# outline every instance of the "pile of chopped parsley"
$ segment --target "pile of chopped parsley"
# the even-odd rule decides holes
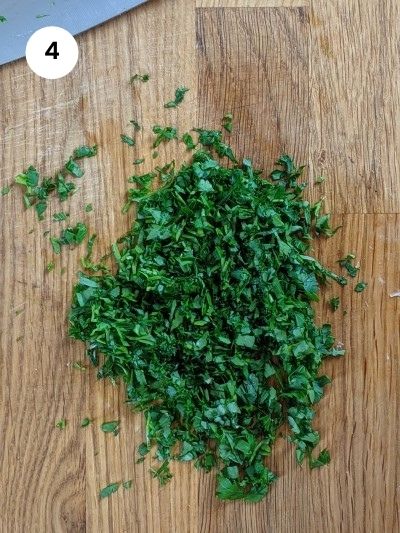
[[[328,450],[313,452],[319,442],[319,434],[313,427],[314,409],[330,379],[319,372],[324,359],[341,355],[345,352],[336,346],[329,324],[316,325],[312,303],[319,299],[319,289],[329,278],[344,286],[347,279],[332,272],[310,255],[312,241],[316,236],[332,236],[328,215],[321,213],[321,202],[313,205],[302,196],[306,184],[300,182],[302,171],[287,154],[278,160],[279,167],[264,179],[248,159],[239,163],[218,131],[196,130],[200,136],[191,160],[176,171],[172,163],[155,172],[130,178],[137,185],[129,193],[129,201],[137,204],[137,216],[131,230],[112,247],[116,268],[95,275],[80,273],[70,314],[70,335],[87,344],[87,355],[98,370],[99,378],[119,379],[125,382],[128,402],[145,416],[146,440],[137,448],[141,458],[151,452],[161,464],[150,472],[163,483],[170,479],[169,463],[173,460],[194,461],[195,467],[217,471],[217,494],[221,499],[259,501],[266,495],[276,476],[268,467],[267,458],[283,424],[287,423],[298,463],[308,460],[312,469],[326,464],[330,458]],[[153,191],[151,180],[157,176],[165,182]],[[228,167],[222,162],[223,155],[231,160]]]

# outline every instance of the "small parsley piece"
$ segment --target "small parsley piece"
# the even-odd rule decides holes
[[[141,159],[135,159],[133,162],[134,165],[138,165],[142,164],[145,160],[144,158],[139,158]]]
[[[348,275],[352,277],[356,277],[357,273],[359,272],[360,268],[354,265],[353,263],[355,259],[355,255],[353,254],[348,254],[347,256],[339,260],[338,261],[339,265],[347,271]]]
[[[152,155],[152,159],[154,159],[158,157],[159,155],[158,151],[153,151]]]
[[[187,88],[182,86],[177,88],[175,92],[175,96],[174,100],[170,101],[165,104],[164,105],[165,108],[176,108],[181,102],[182,104],[185,94],[190,90]]]
[[[66,419],[61,419],[56,422],[55,427],[60,429],[61,430],[65,429],[67,424],[67,423]]]
[[[93,206],[90,202],[89,204],[86,204],[85,207],[85,212],[88,213],[92,211],[93,211]]]
[[[122,142],[130,146],[134,146],[135,144],[135,140],[131,137],[124,134],[121,134],[120,137]]]
[[[366,288],[368,284],[366,282],[362,281],[357,283],[354,289],[354,291],[359,293],[363,292]]]
[[[188,150],[193,150],[196,148],[196,144],[193,139],[193,137],[187,132],[183,134],[181,139],[184,143],[186,146]]]
[[[321,451],[316,459],[314,459],[310,457],[309,464],[310,462],[310,469],[319,468],[329,463],[331,459],[329,451],[325,449]]]
[[[329,301],[329,305],[332,311],[336,311],[339,307],[340,303],[340,298],[338,297],[332,297]]]
[[[136,74],[130,77],[130,83],[134,83],[136,81],[147,82],[150,78],[149,74],[145,73],[147,74]]]
[[[61,211],[53,214],[53,221],[64,221],[70,216],[69,213]]]
[[[87,417],[83,418],[80,424],[80,427],[87,427],[91,424],[92,420]]]
[[[133,481],[132,480],[128,480],[122,483],[122,487],[126,490],[128,490],[132,488]]]
[[[223,118],[222,121],[222,125],[224,129],[230,133],[232,132],[233,126],[233,117],[232,113],[226,113]]]
[[[77,178],[81,178],[84,174],[84,172],[82,168],[78,165],[74,159],[70,158],[66,164],[65,165],[65,169],[68,173]]]
[[[9,186],[5,186],[3,187],[2,187],[0,191],[0,195],[3,196],[7,195],[11,191],[11,187]]]
[[[85,145],[78,147],[74,150],[73,154],[73,158],[75,159],[79,159],[96,156],[98,151],[97,149],[97,145],[90,146],[86,145]]]
[[[68,227],[62,230],[61,234],[59,238],[54,237],[50,237],[50,242],[52,246],[54,253],[59,254],[61,253],[61,247],[67,245],[72,246],[76,246],[82,243],[87,235],[88,231],[86,225],[83,223],[79,222],[73,227]]]
[[[159,146],[162,142],[168,142],[173,139],[177,138],[177,129],[174,127],[168,126],[163,128],[159,125],[155,125],[152,129],[153,133],[156,135],[156,139],[153,143],[153,148],[155,148]]]
[[[134,128],[135,131],[139,131],[141,128],[141,127],[137,121],[135,120],[130,120],[130,122]]]
[[[82,371],[86,371],[87,369],[87,368],[81,361],[77,361],[72,364],[72,368]]]
[[[320,176],[315,179],[315,184],[322,184],[326,179],[326,177],[324,176]]]
[[[118,490],[120,486],[120,483],[112,483],[103,488],[99,491],[99,498],[102,499],[106,498],[110,496]]]
[[[49,16],[49,14],[39,14],[34,18],[39,19],[41,19]]]
[[[7,18],[4,16],[0,15],[0,23],[4,23],[7,22]]]
[[[101,424],[101,430],[105,433],[113,433],[114,436],[117,436],[119,433],[119,425],[120,423],[118,419],[117,421],[115,421],[105,422]]]
[[[55,267],[55,263],[53,262],[49,262],[46,267],[47,272],[49,272],[53,271]]]
[[[159,468],[154,468],[150,469],[150,472],[152,476],[158,480],[161,486],[165,485],[173,476],[172,475],[169,468],[169,463],[166,459]]]
[[[64,201],[75,192],[76,188],[75,184],[72,182],[67,182],[66,183],[65,178],[61,173],[56,176],[55,181],[55,185],[58,197],[62,203]]]

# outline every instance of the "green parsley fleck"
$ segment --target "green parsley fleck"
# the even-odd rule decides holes
[[[102,499],[107,498],[118,490],[120,486],[120,483],[112,483],[108,485],[100,490],[99,494],[99,498]]]
[[[145,73],[147,74],[136,74],[130,77],[130,83],[134,83],[136,81],[147,82],[150,78],[149,74]]]
[[[141,159],[134,159],[136,160],[132,163],[135,165],[138,165],[143,163],[146,160],[143,158],[139,158]]]
[[[65,165],[65,169],[68,173],[77,178],[81,178],[84,174],[84,172],[82,168],[78,165],[74,159],[70,158],[66,164]]]
[[[310,462],[310,469],[319,468],[329,463],[331,459],[329,451],[325,449],[321,451],[316,459],[314,459],[310,457],[309,464]]]
[[[339,307],[340,303],[340,298],[338,297],[333,297],[329,300],[329,304],[332,311],[336,311]]]
[[[233,126],[233,117],[232,113],[226,113],[223,118],[222,123],[223,128],[230,133],[232,132]]]
[[[152,159],[154,159],[158,157],[159,156],[159,152],[157,151],[153,151],[152,155]]]
[[[153,477],[158,479],[160,485],[164,485],[173,477],[171,472],[170,471],[169,467],[169,463],[166,459],[158,469],[153,468],[151,470],[150,468],[150,472]]]
[[[105,433],[113,433],[114,436],[117,436],[119,433],[119,423],[120,425],[119,419],[115,421],[105,422],[101,424],[101,430]]]
[[[55,263],[53,262],[49,262],[46,267],[47,272],[49,272],[53,271],[55,267]]]
[[[128,490],[132,488],[133,481],[132,480],[128,480],[124,482],[123,481],[122,485],[124,489]]]
[[[155,148],[159,146],[162,142],[168,142],[173,139],[177,138],[177,128],[176,128],[169,126],[162,128],[161,126],[155,125],[152,129],[153,133],[156,135],[156,139],[153,143],[153,148]]]
[[[322,184],[326,179],[326,177],[324,176],[320,176],[315,179],[315,184]]]
[[[359,293],[363,292],[366,288],[368,284],[366,282],[362,281],[357,283],[354,289],[354,291]]]
[[[141,128],[139,124],[136,120],[130,120],[130,122],[134,128],[135,131],[139,131]]]
[[[56,422],[55,427],[60,429],[61,430],[65,429],[67,424],[67,423],[66,419],[61,419]]]
[[[348,254],[347,256],[339,260],[338,261],[339,265],[346,270],[350,277],[356,277],[357,273],[361,269],[353,264],[353,263],[355,259],[355,255],[353,254]]]
[[[72,364],[72,368],[82,371],[86,371],[87,369],[87,368],[81,361],[77,361]]]
[[[182,136],[181,140],[183,141],[186,146],[188,150],[193,150],[196,148],[196,144],[194,141],[192,136],[188,133],[184,133]]]
[[[97,155],[97,145],[90,146],[86,145],[85,145],[78,147],[74,150],[73,154],[73,158],[76,159],[80,159],[90,157]]]
[[[164,105],[165,108],[176,108],[181,102],[182,104],[185,94],[190,90],[187,88],[182,86],[177,88],[175,92],[175,96],[174,100],[170,101],[165,104]]]
[[[0,23],[4,23],[7,22],[7,18],[4,16],[0,15]]]
[[[120,137],[122,142],[130,146],[134,146],[135,144],[135,140],[131,137],[124,134],[121,134]]]
[[[11,191],[11,187],[9,186],[5,186],[3,187],[2,187],[0,191],[0,195],[3,196],[7,195]]]
[[[70,216],[69,213],[61,211],[53,214],[53,221],[64,221]]]
[[[87,235],[88,231],[86,225],[83,223],[79,222],[73,227],[68,227],[62,231],[59,238],[54,237],[50,237],[50,242],[52,246],[54,253],[59,254],[61,253],[61,247],[67,245],[72,246],[76,246],[82,243]]]
[[[90,202],[89,204],[86,204],[85,207],[85,212],[88,213],[92,211],[93,211],[93,206]]]
[[[87,417],[83,418],[80,424],[80,427],[87,427],[91,424],[92,420]]]
[[[34,18],[39,19],[41,19],[49,16],[49,14],[39,14]]]

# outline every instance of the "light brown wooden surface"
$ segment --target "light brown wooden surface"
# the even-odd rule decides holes
[[[292,446],[281,440],[269,462],[280,477],[262,504],[221,503],[214,496],[214,475],[198,473],[191,465],[173,465],[174,479],[163,489],[148,475],[149,463],[135,464],[135,448],[143,439],[142,418],[125,407],[123,389],[96,379],[94,371],[80,372],[71,368],[71,362],[83,359],[83,346],[67,338],[66,321],[72,286],[82,248],[57,257],[55,272],[45,273],[45,266],[53,257],[45,230],[57,233],[61,227],[48,220],[60,207],[51,203],[45,222],[38,223],[33,212],[23,210],[21,196],[16,189],[0,200],[0,532],[113,532],[242,533],[390,532],[399,531],[399,299],[388,296],[400,288],[400,150],[400,99],[398,43],[399,7],[398,1],[290,0],[155,0],[78,38],[82,56],[74,72],[65,79],[53,81],[38,80],[22,60],[0,68],[0,187],[10,183],[14,175],[33,162],[47,175],[60,166],[74,147],[86,141],[99,143],[99,157],[84,162],[85,176],[79,183],[80,189],[67,205],[72,221],[85,220],[99,236],[98,256],[128,228],[133,217],[120,214],[134,158],[145,155],[147,169],[153,165],[148,148],[152,123],[177,124],[183,130],[195,126],[216,126],[224,112],[232,111],[236,119],[232,143],[240,156],[248,156],[267,170],[283,149],[310,166],[310,176],[327,175],[324,185],[310,185],[310,198],[325,196],[336,223],[344,226],[333,239],[316,244],[315,254],[333,268],[337,258],[351,251],[357,254],[368,289],[362,294],[332,286],[325,292],[318,312],[319,319],[332,321],[337,338],[346,345],[347,357],[326,363],[324,370],[335,378],[318,408],[316,425],[332,455],[332,465],[317,472],[295,466]],[[98,502],[98,489],[111,482],[133,478],[133,488]],[[136,117],[145,127],[134,150],[120,143],[119,133],[130,133],[129,121]],[[181,83],[191,88],[179,110],[164,110],[162,105]],[[121,434],[115,438],[99,431],[100,422],[121,418]],[[184,150],[171,143],[161,148],[159,161],[184,157]],[[328,312],[325,301],[333,295],[341,295],[347,315]],[[152,75],[148,84],[129,85],[130,74],[147,71]],[[80,420],[87,415],[96,421],[90,428],[79,429]],[[64,416],[69,422],[64,432],[54,428],[55,421]],[[83,207],[91,201],[95,211],[85,215]]]

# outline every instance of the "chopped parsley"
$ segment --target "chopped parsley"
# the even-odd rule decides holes
[[[77,361],[72,364],[72,368],[82,371],[86,371],[87,369],[87,368],[81,361]]]
[[[336,311],[339,307],[340,303],[340,298],[338,297],[333,297],[329,300],[329,304],[332,311]]]
[[[96,155],[97,155],[97,145],[90,146],[86,145],[84,145],[75,149],[73,153],[73,158],[75,159],[79,159],[88,157],[92,157]]]
[[[113,433],[114,436],[117,436],[119,433],[119,427],[120,423],[118,419],[117,421],[115,421],[105,422],[101,424],[101,430],[105,433]]]
[[[99,497],[100,499],[107,498],[118,490],[120,486],[120,483],[112,483],[101,489],[99,493]]]
[[[127,135],[123,134],[121,134],[120,137],[122,142],[128,145],[129,146],[134,146],[135,144],[135,140],[131,137]]]
[[[173,139],[177,138],[177,130],[175,127],[169,126],[162,128],[161,126],[155,125],[152,129],[153,133],[157,136],[153,143],[153,148],[157,147],[163,142],[168,142]]]
[[[134,165],[138,165],[143,163],[146,160],[143,158],[139,158],[141,159],[135,159],[133,163]]]
[[[77,178],[82,177],[84,173],[83,169],[76,163],[75,159],[81,159],[87,157],[91,157],[97,153],[97,147],[82,146],[75,149],[73,155],[69,159],[62,170],[56,174],[55,178],[49,177],[45,177],[40,180],[39,173],[35,167],[29,166],[27,170],[19,174],[15,178],[15,183],[22,187],[23,191],[23,203],[26,208],[34,207],[39,220],[43,220],[48,206],[48,200],[52,194],[56,194],[60,201],[64,201],[75,192],[76,188],[75,184],[66,180],[66,176],[69,174]]]
[[[223,128],[230,133],[232,132],[233,126],[233,117],[232,113],[226,113],[223,118],[222,123]]]
[[[134,83],[136,81],[147,82],[150,78],[149,74],[145,73],[147,74],[136,74],[130,77],[130,83]]]
[[[165,104],[164,105],[165,108],[176,108],[181,102],[182,104],[185,95],[189,90],[188,88],[181,86],[176,89],[175,94],[175,98]]]
[[[77,178],[81,178],[83,176],[84,172],[82,168],[78,165],[74,159],[70,158],[66,164],[65,165],[65,169],[68,173]]]
[[[7,18],[4,16],[0,15],[0,23],[4,23],[7,22]]]
[[[139,124],[136,120],[130,120],[130,122],[134,128],[135,131],[139,131],[141,128]]]
[[[181,140],[183,141],[186,146],[188,150],[193,150],[196,148],[196,144],[194,141],[192,136],[188,133],[184,133],[182,136]]]
[[[46,267],[47,272],[49,272],[53,271],[55,267],[55,263],[53,262],[49,262]]]
[[[56,422],[55,427],[61,430],[65,429],[67,424],[67,423],[66,419],[61,419]]]
[[[339,265],[347,271],[348,275],[352,277],[356,277],[357,273],[359,272],[360,268],[354,265],[353,263],[355,259],[355,255],[353,254],[348,254],[347,256],[339,260],[338,261]]]
[[[62,231],[59,238],[54,237],[50,237],[50,240],[54,253],[59,254],[61,253],[61,247],[67,245],[72,246],[76,246],[82,243],[87,235],[88,231],[86,225],[83,223],[79,222],[73,227],[68,227]]]
[[[80,424],[80,427],[87,427],[91,424],[92,420],[87,417],[83,418]]]
[[[53,221],[64,221],[70,216],[69,213],[61,211],[53,214]]]
[[[5,186],[0,189],[0,195],[3,196],[7,195],[11,191],[11,187],[9,186]]]
[[[310,255],[314,237],[333,235],[328,215],[321,213],[322,202],[312,205],[304,198],[304,185],[299,182],[303,171],[287,154],[280,157],[276,168],[266,180],[248,159],[238,162],[230,146],[223,141],[221,131],[197,129],[200,145],[189,162],[176,169],[174,163],[156,168],[154,172],[129,178],[136,186],[128,191],[128,206],[134,202],[137,207],[137,218],[129,232],[111,246],[115,269],[96,275],[80,275],[74,290],[70,319],[70,335],[88,344],[88,358],[98,367],[98,377],[125,381],[128,403],[145,414],[146,440],[138,447],[141,462],[152,449],[160,464],[150,472],[163,485],[171,478],[169,465],[172,460],[193,461],[198,468],[217,470],[217,495],[223,499],[242,499],[255,503],[263,498],[276,477],[267,465],[267,458],[286,421],[298,463],[308,460],[311,469],[329,462],[329,454],[325,449],[315,458],[313,453],[319,442],[319,435],[312,425],[316,407],[330,379],[319,371],[325,359],[344,355],[344,350],[336,346],[329,324],[317,324],[312,304],[319,299],[320,286],[330,279],[344,286],[347,279],[331,271]],[[154,147],[177,136],[177,128],[155,126],[152,131],[157,135]],[[100,428],[107,433],[118,433],[119,421],[104,422]],[[164,184],[153,192],[152,181],[158,178]],[[120,484],[113,484],[106,495],[115,492]]]
[[[354,289],[354,291],[359,293],[363,292],[366,288],[368,284],[366,282],[362,281],[357,283]]]
[[[89,204],[86,204],[85,207],[85,212],[88,213],[92,211],[93,211],[93,206],[90,202]]]

